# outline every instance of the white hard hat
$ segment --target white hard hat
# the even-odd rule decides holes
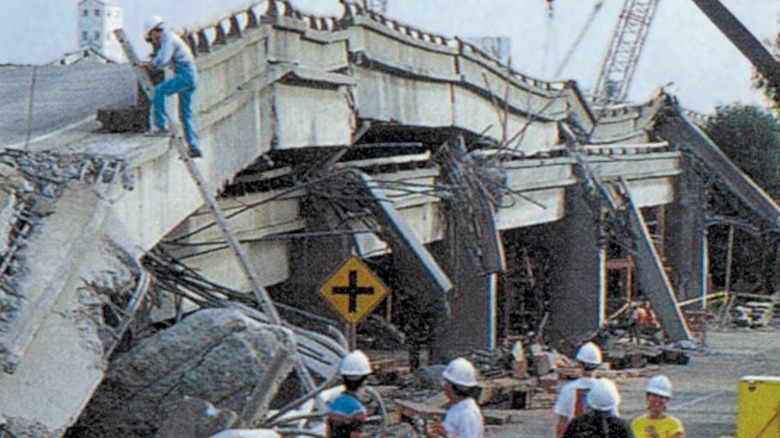
[[[621,399],[619,392],[614,382],[605,378],[600,378],[595,380],[587,394],[586,399],[587,403],[593,410],[600,411],[610,411],[615,410],[620,403]]]
[[[576,360],[582,363],[590,365],[597,366],[602,363],[602,353],[600,349],[597,345],[592,342],[588,342],[583,345],[579,349],[576,356]]]
[[[148,35],[152,29],[161,28],[164,22],[163,18],[159,16],[153,16],[145,22],[144,27],[144,35]]]
[[[648,393],[654,394],[662,397],[671,398],[672,396],[672,383],[666,376],[662,375],[658,375],[650,378],[647,381],[645,390]]]
[[[450,362],[442,373],[442,377],[446,380],[456,385],[463,387],[472,387],[477,386],[476,371],[471,362],[463,358],[457,358]]]
[[[360,350],[354,350],[345,356],[342,361],[340,369],[340,374],[343,376],[352,376],[357,377],[366,376],[372,373],[371,365],[368,357]]]

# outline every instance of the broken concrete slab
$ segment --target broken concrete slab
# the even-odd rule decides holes
[[[27,240],[22,255],[25,264],[19,267],[20,273],[15,280],[17,284],[15,293],[25,298],[12,317],[0,323],[0,366],[5,372],[13,373],[21,360],[40,326],[49,315],[50,310],[73,272],[79,269],[83,257],[74,257],[74,254],[83,254],[94,241],[103,222],[105,209],[94,192],[86,190],[70,190],[55,205],[55,214],[39,224],[38,228]],[[58,218],[67,218],[67,223],[58,220]]]
[[[172,409],[170,414],[158,431],[154,438],[206,438],[225,430],[240,426],[238,415],[232,411],[215,408],[213,404],[197,398],[187,397]]]
[[[101,106],[127,105],[135,101],[135,89],[133,77],[129,69],[123,64],[85,63],[71,65],[19,66],[3,65],[0,70],[0,141],[5,147],[26,142],[28,136],[35,138],[87,119]],[[30,87],[31,79],[35,87]],[[28,106],[31,101],[36,105]]]
[[[284,366],[288,372],[292,369],[295,346],[292,332],[284,328],[261,323],[236,310],[220,309],[208,309],[196,312],[180,323],[146,339],[126,353],[116,357],[105,378],[77,427],[83,428],[84,433],[78,436],[107,436],[140,437],[155,433],[175,406],[187,397],[195,397],[209,402],[218,408],[241,413],[254,386],[266,373],[275,356],[282,355],[288,358]],[[274,394],[277,389],[269,388]]]
[[[115,279],[132,283],[135,273],[126,264],[132,257],[116,245],[108,242],[101,231],[106,225],[102,214],[85,215],[93,222],[87,226],[49,216],[36,228],[40,234],[50,233],[58,237],[51,242],[38,235],[33,236],[24,247],[25,266],[36,266],[25,270],[20,279],[19,289],[29,293],[24,298],[31,299],[31,293],[38,293],[37,303],[25,307],[26,317],[38,320],[25,322],[27,327],[35,327],[23,355],[16,355],[19,359],[14,374],[0,374],[0,416],[8,422],[7,430],[14,435],[39,437],[60,436],[78,417],[86,402],[103,377],[106,341],[101,335],[108,323],[104,320],[103,307],[113,298],[100,295],[85,285],[99,281],[107,273],[113,273]],[[55,206],[58,212],[64,207],[70,210],[79,208],[92,214],[93,204],[87,190],[73,190],[66,193]],[[63,248],[52,249],[53,242],[64,242],[69,251]],[[82,235],[81,241],[74,243],[79,237],[67,236],[67,230]],[[33,289],[34,284],[46,284],[45,290]],[[45,278],[32,278],[36,273],[48,274]],[[119,303],[124,297],[114,296]]]

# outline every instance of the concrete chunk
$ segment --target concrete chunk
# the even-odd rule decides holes
[[[174,408],[155,436],[157,438],[205,438],[227,429],[238,426],[238,415],[232,411],[216,409],[211,403],[195,398],[186,397],[183,401]]]
[[[194,397],[211,403],[218,408],[241,413],[256,382],[264,376],[276,355],[288,357],[283,366],[289,373],[292,368],[291,356],[295,350],[292,332],[286,329],[261,323],[249,318],[237,310],[210,309],[197,312],[178,324],[143,341],[136,347],[113,361],[106,378],[96,394],[80,424],[85,429],[84,436],[121,436],[125,437],[146,436],[157,431],[170,412],[187,397]]]

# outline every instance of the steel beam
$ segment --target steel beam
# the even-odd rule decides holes
[[[689,151],[703,161],[713,173],[720,177],[728,190],[745,203],[747,207],[754,211],[774,228],[780,227],[780,207],[773,198],[769,195],[738,167],[728,157],[706,134],[675,109],[673,113],[666,116],[656,127],[655,132],[678,148]]]
[[[642,214],[638,207],[632,202],[624,181],[621,181],[622,188],[630,216],[630,225],[634,240],[634,248],[636,252],[638,277],[644,293],[650,301],[668,339],[672,341],[691,340],[691,336],[684,317],[678,305],[673,287],[668,277]]]
[[[775,85],[780,84],[780,65],[775,58],[751,32],[718,0],[692,0],[709,19],[737,48],[758,70],[766,79]]]
[[[372,210],[378,221],[383,227],[384,237],[388,238],[391,246],[397,255],[411,262],[422,269],[434,286],[441,294],[445,294],[453,288],[452,282],[433,256],[414,233],[406,224],[398,212],[370,176],[362,172],[356,171],[350,172],[355,178],[370,195],[373,201]]]

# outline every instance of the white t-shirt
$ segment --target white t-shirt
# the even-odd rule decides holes
[[[194,58],[189,48],[179,36],[168,30],[163,30],[159,44],[159,48],[155,56],[152,60],[153,65],[157,68],[164,68],[172,64],[183,64],[194,65]]]
[[[587,406],[585,397],[595,381],[595,378],[583,376],[564,385],[560,390],[555,404],[552,411],[557,415],[567,417],[569,421],[585,412]]]
[[[456,438],[483,438],[484,434],[484,424],[483,417],[479,408],[473,398],[469,397],[462,400],[448,409],[444,418],[443,424],[447,432],[451,437],[453,433]]]

